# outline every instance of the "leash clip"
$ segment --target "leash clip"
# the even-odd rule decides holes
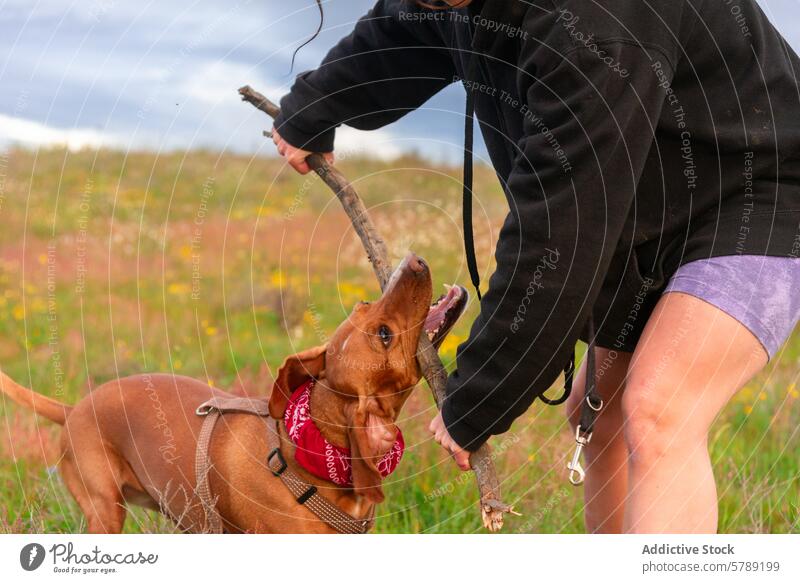
[[[585,477],[585,471],[580,463],[580,459],[583,449],[590,441],[592,436],[592,432],[582,435],[581,427],[579,424],[576,429],[575,440],[577,445],[572,459],[567,465],[567,469],[570,470],[569,477],[570,483],[575,486],[581,485],[584,481]]]

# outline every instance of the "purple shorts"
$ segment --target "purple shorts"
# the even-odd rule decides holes
[[[790,335],[800,319],[800,259],[788,257],[777,257],[753,255],[735,255],[718,257],[694,261],[681,266],[672,277],[664,292],[682,292],[699,298],[715,306],[737,320],[752,332],[763,346],[771,359]]]

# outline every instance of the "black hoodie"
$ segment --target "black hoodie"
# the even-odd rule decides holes
[[[753,0],[604,0],[485,0],[479,8],[432,11],[403,0],[381,0],[327,56],[319,69],[299,75],[275,125],[286,141],[308,150],[331,151],[337,125],[373,130],[400,118],[447,85],[465,78],[470,55],[477,55],[476,77],[463,84],[473,93],[479,125],[511,208],[496,243],[496,266],[468,340],[458,348],[457,370],[449,379],[443,417],[452,436],[462,446],[473,451],[491,435],[504,432],[558,377],[591,315],[598,330],[597,345],[630,352],[671,274],[685,262],[714,256],[748,254],[798,257],[800,242],[800,61]]]

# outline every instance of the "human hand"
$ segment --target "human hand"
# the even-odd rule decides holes
[[[435,441],[441,445],[454,459],[459,468],[465,471],[471,469],[469,461],[470,456],[470,452],[463,449],[455,442],[449,434],[443,420],[441,412],[438,412],[436,416],[431,422],[429,426],[429,430],[434,436]]]
[[[312,152],[294,147],[281,137],[277,130],[273,127],[272,134],[272,139],[276,146],[279,154],[299,173],[305,175],[311,171],[306,159]],[[328,164],[334,164],[334,152],[321,153]]]

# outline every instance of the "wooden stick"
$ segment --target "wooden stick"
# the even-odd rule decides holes
[[[350,182],[333,166],[328,165],[323,156],[313,152],[306,160],[309,165],[331,189],[339,199],[363,245],[380,285],[383,290],[392,272],[385,243],[376,230],[362,201]],[[490,447],[486,444],[470,456],[470,463],[475,474],[480,493],[480,507],[484,526],[491,531],[499,531],[503,525],[504,513],[513,511],[512,507],[501,501],[500,483],[496,474]],[[426,334],[421,334],[417,354],[417,358],[420,368],[432,391],[437,407],[441,408],[444,399],[447,374],[436,351]],[[243,101],[248,102],[274,119],[281,113],[279,107],[248,85],[238,89]]]

